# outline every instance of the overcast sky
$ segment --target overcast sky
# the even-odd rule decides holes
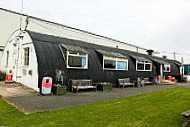
[[[24,0],[24,8],[23,12],[33,16],[56,22],[73,27],[85,30],[98,34],[106,36],[132,44],[140,46],[145,48],[149,48],[157,50],[172,52],[190,53],[190,0]],[[8,9],[15,11],[20,12],[21,4],[21,0],[0,0],[0,7]]]

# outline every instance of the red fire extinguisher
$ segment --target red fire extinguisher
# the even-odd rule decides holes
[[[13,74],[11,70],[7,73],[6,74],[6,81],[4,82],[8,83],[12,83],[13,81]]]

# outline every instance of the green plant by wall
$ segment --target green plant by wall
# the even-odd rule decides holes
[[[0,81],[5,81],[6,73],[2,71],[0,71]]]

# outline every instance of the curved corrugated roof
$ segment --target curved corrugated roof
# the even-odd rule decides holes
[[[94,44],[87,43],[82,41],[70,39],[58,37],[52,35],[48,35],[34,32],[30,31],[27,31],[30,35],[33,41],[34,40],[45,42],[48,42],[53,43],[60,44],[64,47],[69,48],[69,46],[71,50],[71,45],[74,49],[86,51],[84,50],[87,48],[92,48],[96,50],[100,50],[106,52],[110,52],[110,56],[111,54],[118,55],[118,57],[124,56],[126,57],[130,56],[135,59],[139,60],[143,60],[150,61],[150,60],[156,62],[160,64],[164,64],[173,63],[177,65],[182,65],[179,61],[167,59],[159,57],[153,56],[142,54],[135,52],[127,50],[120,49],[116,48],[110,47]],[[128,56],[126,55],[127,53],[128,55]]]
[[[102,68],[101,61],[96,52],[96,50],[101,50],[105,52],[115,55],[128,57],[129,56],[136,56],[136,58],[134,59],[140,58],[144,58],[148,59],[153,58],[161,60],[167,62],[171,63],[173,72],[167,74],[170,75],[179,75],[179,71],[176,65],[175,65],[169,60],[152,56],[150,56],[126,50],[114,48],[109,47],[100,45],[92,44],[77,40],[75,40],[64,38],[57,37],[55,36],[42,34],[30,31],[27,31],[33,41],[36,53],[38,64],[38,70],[39,78],[38,85],[40,89],[41,87],[41,82],[43,77],[48,76],[52,77],[54,79],[53,81],[55,84],[56,74],[56,70],[60,70],[64,71],[65,76],[63,77],[67,77],[75,79],[92,79],[96,81],[109,81],[107,80],[114,82],[119,78],[128,76],[134,79],[136,77],[143,77],[156,76],[157,74],[156,70],[154,69],[150,72],[137,72],[136,70],[134,61],[130,60],[129,61],[130,67],[130,71],[113,71],[115,72],[104,71]],[[77,50],[86,51],[89,53],[89,68],[86,70],[79,70],[81,69],[76,70],[68,69],[66,65],[65,56],[65,50],[61,47],[66,47],[66,49],[73,49]]]

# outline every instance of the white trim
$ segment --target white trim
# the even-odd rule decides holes
[[[63,51],[60,45],[59,46],[60,50],[62,54],[64,60],[66,61],[66,59]]]
[[[149,72],[147,71],[152,71],[152,63],[147,61],[140,61],[136,60],[136,71],[144,71]],[[137,67],[138,62],[139,63],[144,65],[144,69],[143,70],[139,70]],[[150,70],[146,70],[145,67],[146,64],[149,64],[150,66]],[[146,63],[147,62],[149,63]]]
[[[86,55],[83,55],[83,56],[79,54],[79,53],[78,51],[76,55],[74,54],[69,54],[70,51],[67,51],[67,68],[80,69],[88,69],[88,54],[84,53]],[[86,66],[84,67],[70,67],[68,64],[68,62],[69,58],[68,60],[69,56],[83,57],[86,57]]]
[[[163,77],[163,64],[161,64],[160,67],[160,73],[162,79]]]
[[[117,57],[113,58],[115,57],[112,58],[112,56],[109,56],[103,55],[103,70],[119,70],[128,71],[128,63],[128,59],[124,58]],[[104,68],[104,60],[116,61],[115,62],[115,69],[113,68],[114,69],[108,68]],[[117,67],[118,63],[118,61],[125,62],[127,63],[126,66],[127,64],[126,68],[127,67],[126,69],[118,69],[118,65]],[[106,58],[106,57],[110,57],[111,58]]]

